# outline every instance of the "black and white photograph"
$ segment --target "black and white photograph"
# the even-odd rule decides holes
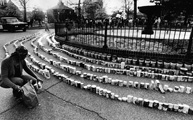
[[[193,0],[0,0],[0,108],[0,120],[193,120],[193,13]]]

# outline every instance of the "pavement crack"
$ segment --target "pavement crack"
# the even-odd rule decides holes
[[[46,91],[51,88],[58,84],[59,84],[63,81],[62,80],[58,82],[45,89]]]
[[[98,113],[97,112],[83,107],[77,104],[71,102],[63,99],[48,91],[48,89],[49,89],[62,82],[64,81],[60,81],[56,83],[44,90],[47,90],[45,91],[57,98],[68,103],[72,105],[80,108],[88,111],[94,113],[100,118],[103,120],[107,120],[107,119],[103,117]],[[69,76],[67,77],[69,78],[73,76],[75,75],[71,75]],[[83,71],[83,67],[80,71],[82,72]]]
[[[80,108],[90,112],[94,113],[100,118],[103,120],[107,120],[107,119],[103,117],[98,113],[97,112],[83,107],[79,105],[66,100],[61,98],[62,97],[59,97],[52,93],[48,91],[47,90],[48,93],[59,99],[68,103],[72,105]]]
[[[19,104],[21,103],[17,103],[8,109],[0,113],[0,115],[1,115],[14,108]]]

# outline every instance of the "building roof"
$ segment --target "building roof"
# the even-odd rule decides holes
[[[2,8],[6,8],[6,7],[11,5],[12,6],[13,6],[18,10],[20,11],[18,7],[15,3],[12,2],[12,0],[7,0],[9,1],[5,0],[0,0],[0,10]]]
[[[9,5],[14,6],[17,10],[21,11],[20,10],[17,5],[13,2],[11,1],[13,0],[9,0],[7,3],[7,7]]]
[[[56,9],[61,10],[66,9],[73,10],[73,9],[69,7],[64,5],[64,3],[60,0],[56,6],[51,9]]]
[[[11,4],[17,7],[12,1],[13,0],[9,0],[7,3],[7,4]]]

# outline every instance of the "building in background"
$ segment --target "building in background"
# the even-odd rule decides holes
[[[7,2],[7,0],[0,0],[0,9],[6,6]]]

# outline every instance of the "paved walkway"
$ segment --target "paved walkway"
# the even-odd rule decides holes
[[[44,90],[38,95],[40,104],[37,108],[30,110],[26,109],[22,104],[17,102],[13,97],[11,89],[5,89],[0,87],[0,120],[103,120],[103,118],[96,112],[83,107],[66,99],[60,98],[59,95],[55,94],[54,91],[59,93],[63,95],[66,91],[64,91],[58,92],[59,86],[64,85],[61,81],[59,81],[52,77],[50,80],[44,82],[44,86],[43,84]],[[0,62],[1,62],[4,56],[4,54],[3,45],[10,41],[21,38],[21,37],[30,35],[35,33],[39,31],[40,30],[29,30],[26,32],[19,32],[13,33],[1,32],[0,35],[0,44],[1,48],[0,53]],[[10,53],[14,51],[13,45],[9,45],[9,51]],[[70,91],[70,87],[66,85],[65,90],[69,89]],[[32,48],[28,48],[31,52]],[[42,76],[38,76],[43,79]]]
[[[153,109],[145,108],[131,104],[126,103],[108,99],[89,92],[68,85],[52,76],[49,80],[44,79],[43,90],[38,96],[39,97],[40,105],[34,109],[30,110],[26,109],[23,105],[14,100],[10,89],[6,89],[0,88],[0,120],[192,120],[192,116],[180,113],[169,112],[165,112]],[[151,99],[156,99],[162,101],[176,103],[180,102],[188,104],[193,106],[193,99],[191,95],[176,93],[161,94],[157,91],[134,89],[136,88],[124,88],[113,86],[103,84],[92,81],[85,80],[79,77],[64,72],[57,68],[53,67],[56,70],[61,73],[65,74],[69,77],[75,80],[78,80],[87,84],[95,84],[100,87],[108,89],[122,96],[125,96],[130,94],[139,97]],[[32,30],[25,33],[6,33],[0,34],[0,47],[1,45],[0,57],[3,58],[4,56],[4,52],[2,46],[8,42],[26,35],[35,33],[38,30]],[[108,76],[117,79],[137,81],[149,82],[149,79],[132,77],[126,77],[122,75],[118,75],[108,74]],[[25,43],[25,45],[28,49],[31,54],[35,56],[33,53],[33,47],[31,47],[30,42]],[[180,84],[185,86],[189,86],[193,87],[190,83],[175,83],[175,82],[170,84],[175,86]],[[50,59],[54,59],[53,56],[46,54],[42,50],[38,51],[43,54]],[[83,72],[87,72],[92,73],[93,72],[77,67],[77,69]],[[72,58],[65,54],[59,53],[63,56],[69,59],[75,60],[77,59]],[[12,45],[10,45],[8,49],[11,53],[14,49]],[[100,73],[93,73],[100,76],[107,75]],[[45,46],[48,47],[46,44],[46,37],[43,37]],[[40,62],[45,62],[40,59],[36,57]],[[169,82],[162,82],[169,84]],[[46,35],[49,33],[43,33]],[[42,76],[39,77],[43,78]]]

